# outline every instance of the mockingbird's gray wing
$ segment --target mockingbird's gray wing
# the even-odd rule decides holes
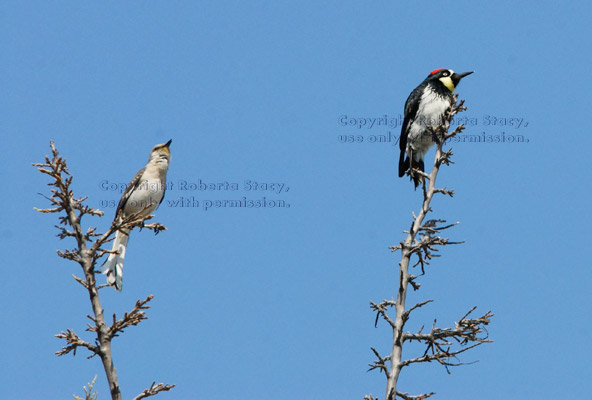
[[[163,194],[161,200],[160,199],[159,205],[163,202],[166,192],[166,185],[167,184],[163,185]]]
[[[121,211],[122,213],[125,206],[133,191],[139,186],[141,178],[146,168],[145,167],[140,170],[137,173],[128,185],[123,193],[117,208],[115,216],[118,216]]]

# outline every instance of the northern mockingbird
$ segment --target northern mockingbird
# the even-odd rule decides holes
[[[156,210],[164,198],[166,187],[166,176],[171,156],[169,148],[172,139],[166,143],[157,145],[152,149],[148,162],[144,168],[139,171],[128,185],[121,198],[116,211],[115,218],[123,219],[137,213],[139,217],[147,216]],[[129,229],[122,229],[117,231],[111,250],[119,254],[111,253],[100,269],[102,273],[107,275],[107,282],[118,290],[122,291],[122,280],[123,264],[130,231]]]

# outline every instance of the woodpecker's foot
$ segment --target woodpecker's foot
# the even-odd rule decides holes
[[[436,145],[440,145],[441,143],[441,139],[436,130],[434,129],[430,132],[432,132],[432,139]]]

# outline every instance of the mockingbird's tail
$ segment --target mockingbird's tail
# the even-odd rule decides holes
[[[124,230],[122,231],[117,231],[111,251],[116,251],[120,254],[109,254],[109,256],[100,268],[101,273],[106,274],[108,284],[115,287],[118,291],[122,291],[122,284],[123,264],[125,256],[126,248],[129,238],[129,230]]]

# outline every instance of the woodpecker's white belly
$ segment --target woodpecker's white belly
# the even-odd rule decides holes
[[[409,130],[407,140],[407,153],[409,154],[411,149],[414,159],[417,161],[423,160],[425,155],[434,143],[432,133],[426,128],[431,127],[436,127],[440,125],[442,121],[442,116],[451,104],[450,98],[438,95],[435,91],[426,90],[421,98],[419,108],[416,117]]]
[[[143,179],[138,186],[134,189],[126,203],[124,210],[124,214],[128,215],[139,212],[143,210],[142,215],[147,215],[155,211],[164,196],[164,183],[158,178],[153,179]]]

